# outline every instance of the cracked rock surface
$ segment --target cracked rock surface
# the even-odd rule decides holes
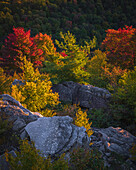
[[[25,128],[26,131],[30,137],[31,140],[34,141],[35,145],[36,148],[41,150],[45,157],[49,155],[62,154],[60,153],[66,152],[73,148],[73,147],[80,146],[89,146],[90,140],[85,131],[87,130],[83,127],[78,127],[72,124],[73,119],[71,117],[67,116],[55,116],[53,117],[47,117],[39,118],[37,121],[29,123]]]
[[[123,162],[122,167],[119,168],[125,170],[128,168],[124,167],[123,167],[125,163],[129,162],[130,165],[131,163],[131,168],[132,170],[136,169],[136,164],[131,161],[130,159],[132,155],[131,154],[129,150],[131,149],[133,144],[136,144],[136,137],[132,135],[132,134],[125,130],[119,127],[115,128],[113,127],[109,127],[107,128],[100,128],[102,129],[92,128],[93,132],[94,131],[93,135],[91,135],[91,141],[93,144],[91,147],[93,148],[94,147],[98,149],[102,154],[102,156],[105,162],[105,166],[106,166],[110,167],[112,162],[113,162],[113,158],[112,154],[114,154],[114,153],[122,156],[123,160]]]
[[[109,101],[111,97],[111,95],[109,91],[105,89],[92,86],[93,85],[82,85],[78,83],[76,83],[72,81],[67,81],[69,82],[64,82],[61,84],[54,85],[52,88],[53,92],[57,92],[59,95],[60,100],[65,102],[69,102],[73,103],[78,104],[82,107],[87,108],[106,108]]]

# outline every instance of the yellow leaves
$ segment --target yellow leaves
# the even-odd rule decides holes
[[[3,69],[0,67],[0,94],[8,93],[10,90],[10,86],[13,80],[11,76],[6,76],[6,74],[5,74]]]
[[[23,103],[25,99],[26,98],[22,96],[22,92],[21,91],[20,92],[18,87],[19,86],[15,85],[11,87],[12,92],[11,90],[11,96],[15,97],[16,100]]]
[[[56,115],[57,113],[52,110],[46,109],[42,111],[41,110],[41,114],[45,117],[52,117]]]
[[[99,50],[95,50],[94,54],[95,52],[95,54],[91,59],[88,64],[88,72],[92,75],[90,76],[94,76],[97,77],[95,76],[99,77],[102,73],[102,67],[106,66],[107,65],[107,61],[106,54]]]
[[[25,84],[22,86],[12,86],[12,90],[11,94],[16,100],[20,101],[23,105],[27,106],[28,109],[35,112],[40,112],[41,110],[41,109],[45,108],[47,104],[51,105],[51,106],[60,104],[59,103],[59,95],[56,93],[52,93],[51,86],[52,88],[52,84],[48,75],[46,74],[40,74],[38,70],[39,69],[34,70],[32,63],[26,60],[25,56],[24,59],[24,65],[22,65],[23,74],[22,77],[21,77]]]
[[[86,129],[86,131],[89,137],[93,134],[93,130],[92,132],[91,127],[92,121],[91,123],[87,122],[89,121],[89,118],[87,118],[87,113],[82,111],[81,108],[79,108],[77,113],[76,114],[75,125],[79,126],[80,127],[84,126]]]

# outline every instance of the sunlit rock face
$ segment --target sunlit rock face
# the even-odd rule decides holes
[[[109,91],[105,89],[92,86],[93,85],[81,85],[81,84],[70,81],[66,82],[64,82],[61,84],[56,85],[52,87],[53,92],[58,92],[60,100],[65,102],[69,102],[73,103],[78,104],[82,107],[85,108],[106,108],[109,101],[111,97],[111,95]]]
[[[72,124],[73,119],[71,117],[67,116],[55,116],[53,117],[47,117],[39,118],[37,121],[29,123],[25,128],[26,131],[30,137],[31,140],[34,141],[35,145],[35,147],[41,151],[44,155],[45,157],[49,155],[62,154],[60,153],[66,152],[70,150],[74,147],[80,146],[83,147],[89,147],[90,140],[85,131],[87,130],[83,127],[78,127]]]
[[[1,117],[4,121],[6,118],[11,125],[12,125],[12,131],[17,133],[20,134],[23,132],[24,128],[27,124],[36,120],[40,117],[43,116],[38,113],[31,112],[31,111],[25,108],[21,105],[21,103],[16,100],[11,96],[7,94],[4,94],[0,95],[0,109]]]
[[[130,150],[133,144],[136,144],[136,137],[131,134],[127,131],[119,127],[115,128],[114,127],[110,127],[108,128],[104,128],[98,129],[96,128],[92,128],[94,132],[91,138],[93,145],[90,147],[96,147],[102,154],[105,161],[106,165],[110,166],[111,160],[113,161],[111,154],[114,153],[115,153],[124,157],[124,163],[128,161],[130,161],[131,155],[129,150]],[[136,166],[135,167],[136,169]]]

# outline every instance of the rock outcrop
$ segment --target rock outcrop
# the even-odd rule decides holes
[[[30,111],[22,106],[21,103],[20,103],[13,98],[9,95],[5,94],[1,95],[0,96],[1,100],[0,105],[0,109],[1,115],[3,115],[7,118],[10,123],[11,121],[13,125],[12,130],[15,132],[21,133],[19,132],[23,131],[24,127],[29,123],[36,120],[40,117],[42,117],[42,115],[38,114]]]
[[[83,127],[78,127],[73,124],[72,123],[73,119],[68,116],[64,116],[44,117],[38,113],[34,113],[25,108],[17,101],[9,95],[1,95],[0,107],[0,111],[1,117],[1,119],[3,114],[4,116],[4,120],[6,119],[10,122],[12,122],[12,133],[8,134],[10,135],[14,134],[18,135],[22,139],[26,138],[35,142],[35,144],[36,148],[41,150],[41,152],[45,154],[43,156],[60,154],[64,152],[67,152],[67,156],[69,156],[68,151],[72,150],[75,147],[80,146],[89,147],[90,140],[88,136],[87,137],[86,129]],[[15,147],[11,146],[7,149],[14,151]],[[0,152],[3,154],[5,150]],[[7,139],[11,138],[7,136]]]
[[[130,161],[131,155],[129,150],[131,149],[133,144],[136,144],[136,137],[131,134],[127,131],[119,127],[116,128],[112,127],[108,127],[110,128],[105,128],[101,129],[93,128],[94,133],[91,136],[91,142],[94,144],[90,147],[94,148],[94,147],[98,149],[102,154],[103,158],[105,161],[105,165],[110,167],[110,163],[111,164],[113,160],[112,155],[112,153],[114,153],[123,157],[124,161],[124,163],[130,162],[136,169],[136,165],[135,165]]]
[[[39,118],[37,121],[29,123],[25,128],[26,131],[30,137],[31,140],[34,141],[35,145],[36,148],[41,150],[45,157],[49,155],[61,154],[70,150],[74,147],[80,146],[82,147],[84,146],[89,147],[89,144],[90,142],[86,132],[86,129],[83,127],[78,127],[72,124],[73,120],[71,117],[67,116],[56,116],[52,117],[47,117]]]
[[[106,108],[109,101],[111,97],[111,95],[109,91],[105,89],[96,87],[94,87],[91,85],[81,85],[81,84],[70,81],[69,82],[65,82],[61,84],[54,85],[52,88],[53,92],[57,92],[59,95],[60,100],[65,102],[69,102],[73,103],[78,104],[82,107],[85,108]]]
[[[32,112],[22,106],[21,103],[16,100],[11,96],[7,94],[2,94],[1,96],[0,94],[0,99],[2,99],[2,101],[6,101],[8,105],[9,104],[14,105],[14,106],[18,106],[18,108],[24,112],[24,113],[28,115],[32,115]]]
[[[75,147],[80,146],[89,147],[89,142],[94,143],[90,147],[90,149],[96,148],[102,153],[102,157],[104,160],[106,166],[110,167],[113,162],[113,158],[112,154],[115,153],[122,156],[124,163],[119,168],[124,170],[128,168],[124,164],[129,162],[132,170],[136,169],[136,165],[130,160],[131,156],[129,150],[132,146],[132,144],[136,144],[136,137],[131,134],[125,130],[120,128],[121,127],[115,128],[112,127],[99,129],[95,128],[91,128],[94,132],[90,139],[88,137],[85,131],[86,129],[83,127],[78,127],[72,124],[73,119],[71,117],[67,116],[41,117],[43,116],[38,113],[34,113],[25,108],[17,101],[9,95],[1,95],[0,108],[0,114],[6,116],[9,122],[12,122],[12,129],[13,133],[19,135],[21,139],[27,138],[35,142],[36,148],[41,150],[44,155],[45,156],[49,155],[54,156],[57,154],[66,153],[66,156],[68,156],[70,151]],[[0,156],[0,161],[3,165],[7,166],[8,165],[2,161],[6,160]],[[11,149],[14,154],[15,147],[11,145]],[[5,137],[9,140],[8,136]],[[1,152],[2,155],[5,152]],[[2,150],[3,147],[0,146]],[[71,88],[72,90],[72,83]],[[11,135],[11,133],[8,134]]]

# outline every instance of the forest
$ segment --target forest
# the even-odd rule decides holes
[[[91,136],[92,131],[88,131],[92,126],[98,128],[105,128],[110,126],[121,127],[136,136],[136,48],[136,0],[130,0],[55,0],[0,0],[0,94],[9,94],[21,103],[25,107],[34,112],[38,112],[47,117],[51,117],[55,115],[69,115],[73,117],[74,123],[78,126],[84,126],[87,130],[88,136]],[[70,103],[64,103],[59,101],[59,97],[57,93],[53,93],[51,89],[53,85],[64,82],[65,81],[71,81],[86,85],[91,84],[91,85],[109,90],[112,95],[108,108],[98,109],[93,109],[90,115],[90,110],[86,110],[78,105],[73,105]],[[22,86],[18,85],[10,86],[15,79],[19,79],[25,84]]]
[[[69,29],[72,34],[74,34],[79,44],[82,44],[84,40],[88,40],[95,35],[97,39],[97,48],[106,36],[105,30],[110,29],[115,29],[122,28],[126,25],[136,27],[136,14],[135,12],[136,4],[135,0],[124,0],[126,1],[120,0],[4,0],[0,0],[0,45],[12,29],[13,26],[18,27],[22,27],[26,30],[32,29],[31,30],[32,37],[33,36],[40,32],[44,34],[45,33],[52,36],[53,40],[60,39],[60,32],[66,33]]]

